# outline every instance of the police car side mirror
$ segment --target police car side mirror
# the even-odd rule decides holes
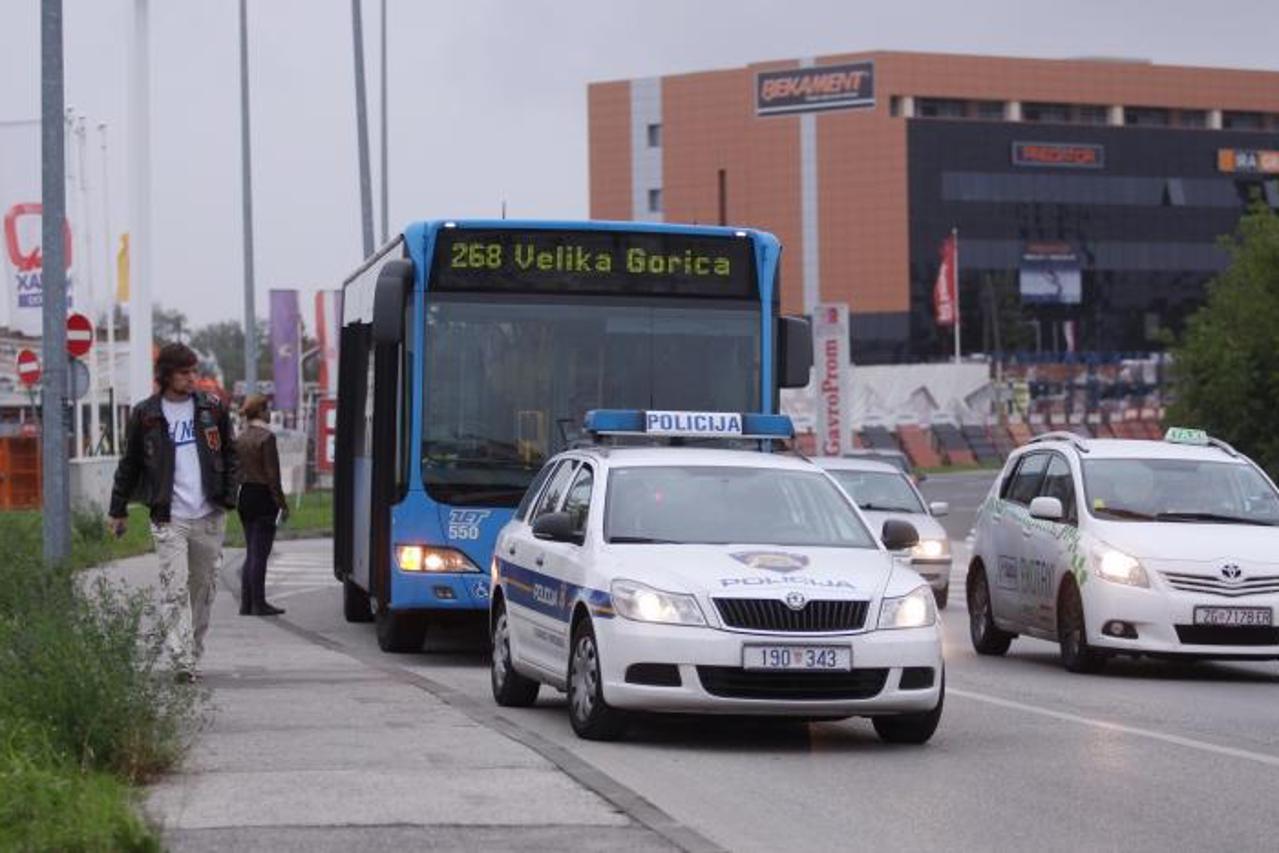
[[[881,539],[886,549],[890,551],[898,551],[914,547],[919,542],[919,536],[915,527],[908,522],[897,519],[889,519],[884,522],[881,533]]]
[[[553,512],[539,516],[533,523],[532,531],[535,538],[548,541],[582,544],[584,537],[576,529],[569,514],[564,512]]]
[[[949,503],[944,501],[936,501],[929,504],[929,510],[931,515],[935,517],[941,517],[946,516],[949,512]]]
[[[1050,521],[1061,521],[1064,515],[1064,509],[1059,498],[1047,496],[1040,496],[1032,499],[1028,509],[1032,518]]]

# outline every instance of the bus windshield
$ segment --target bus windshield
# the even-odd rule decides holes
[[[515,506],[537,470],[579,432],[585,411],[596,408],[687,409],[729,411],[760,410],[761,308],[758,300],[588,296],[574,298],[503,293],[437,293],[429,296],[426,316],[423,433],[423,478],[430,497],[445,504]]]

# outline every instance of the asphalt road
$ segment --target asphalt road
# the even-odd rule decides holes
[[[1070,675],[1058,665],[1055,644],[1019,639],[1005,659],[977,658],[968,641],[963,589],[964,540],[992,474],[934,475],[923,486],[930,499],[951,501],[948,528],[957,541],[951,608],[944,615],[948,690],[942,723],[932,742],[920,748],[882,745],[865,720],[810,725],[701,719],[645,722],[623,743],[603,744],[578,741],[569,727],[562,696],[546,687],[536,709],[497,711],[494,737],[525,737],[575,765],[577,775],[624,794],[612,798],[650,824],[664,822],[685,848],[708,844],[732,850],[926,849],[1061,850],[1277,849],[1279,837],[1279,664],[1177,664],[1117,661],[1101,676]],[[349,625],[342,621],[340,587],[321,582],[327,551],[314,549],[303,559],[286,554],[276,594],[288,597],[288,622],[317,641],[368,659],[378,654],[372,625]],[[492,714],[486,659],[474,646],[478,632],[463,626],[435,631],[424,653],[376,659],[427,681],[444,701]]]

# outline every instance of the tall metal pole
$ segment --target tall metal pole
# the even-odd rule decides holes
[[[374,246],[367,117],[361,6],[361,0],[352,0],[355,78],[360,189],[363,244],[363,257],[368,258],[373,254]]]
[[[247,14],[247,0],[239,0],[240,41],[241,127],[243,231],[244,295],[244,331],[245,397],[255,393],[257,378],[257,345],[255,308],[251,173],[250,114],[248,67]]]
[[[107,138],[107,124],[101,121],[98,125],[101,151],[103,238],[105,265],[106,316],[107,328],[107,377],[108,397],[110,404],[109,453],[115,455],[119,444],[119,423],[115,392],[117,381],[115,317],[117,302],[118,280],[116,284],[117,289],[112,288],[113,277],[112,272],[113,260],[109,181],[109,164]]]
[[[381,151],[381,207],[380,212],[381,226],[381,241],[384,245],[389,240],[389,192],[388,163],[388,115],[387,0],[381,0],[380,24],[381,28],[380,61],[381,65],[380,82],[381,86],[380,99],[381,121],[380,135]]]
[[[69,471],[65,417],[67,398],[68,358],[66,351],[66,257],[64,246],[64,226],[66,209],[62,7],[61,0],[42,0],[41,31],[42,53],[42,212],[43,368],[42,445],[43,480],[42,517],[45,561],[50,565],[64,564],[70,555],[70,528]]]
[[[133,28],[128,53],[130,58],[129,153],[130,192],[129,197],[130,308],[129,312],[130,362],[129,376],[130,404],[135,406],[150,395],[153,386],[151,273],[150,146],[150,128],[149,109],[150,97],[149,0],[134,0]]]
[[[71,256],[83,258],[86,254],[81,240],[83,233],[82,212],[77,208],[81,195],[76,191],[77,169],[75,158],[66,159],[66,147],[69,142],[73,144],[76,137],[75,107],[66,107],[64,111],[65,122],[64,131],[64,177],[66,181],[66,189],[64,215],[72,226],[72,243]],[[79,459],[84,457],[83,422],[84,408],[79,398],[70,393],[72,412],[72,458]],[[74,301],[74,281],[68,276],[66,305],[68,310]],[[78,269],[75,278],[80,278]],[[83,287],[80,299],[84,298]]]
[[[85,115],[77,115],[74,134],[76,142],[78,184],[80,199],[79,212],[84,251],[81,256],[84,260],[84,296],[81,309],[92,321],[94,341],[86,358],[89,371],[90,416],[89,421],[89,455],[96,455],[101,430],[100,415],[101,370],[100,365],[101,347],[97,346],[96,339],[100,301],[98,296],[92,258],[94,248],[88,172],[86,164],[87,132]],[[83,444],[77,444],[77,455],[83,455]],[[77,413],[81,406],[77,400]]]

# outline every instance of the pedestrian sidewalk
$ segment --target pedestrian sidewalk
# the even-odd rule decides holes
[[[243,557],[230,551],[214,609],[202,669],[211,718],[181,770],[150,787],[144,810],[163,829],[166,843],[174,850],[330,850],[412,848],[459,849],[668,849],[661,839],[579,784],[533,750],[473,720],[425,690],[264,618],[238,616],[238,603],[228,589]],[[153,581],[157,570],[154,554],[114,564],[107,571],[139,587]]]

